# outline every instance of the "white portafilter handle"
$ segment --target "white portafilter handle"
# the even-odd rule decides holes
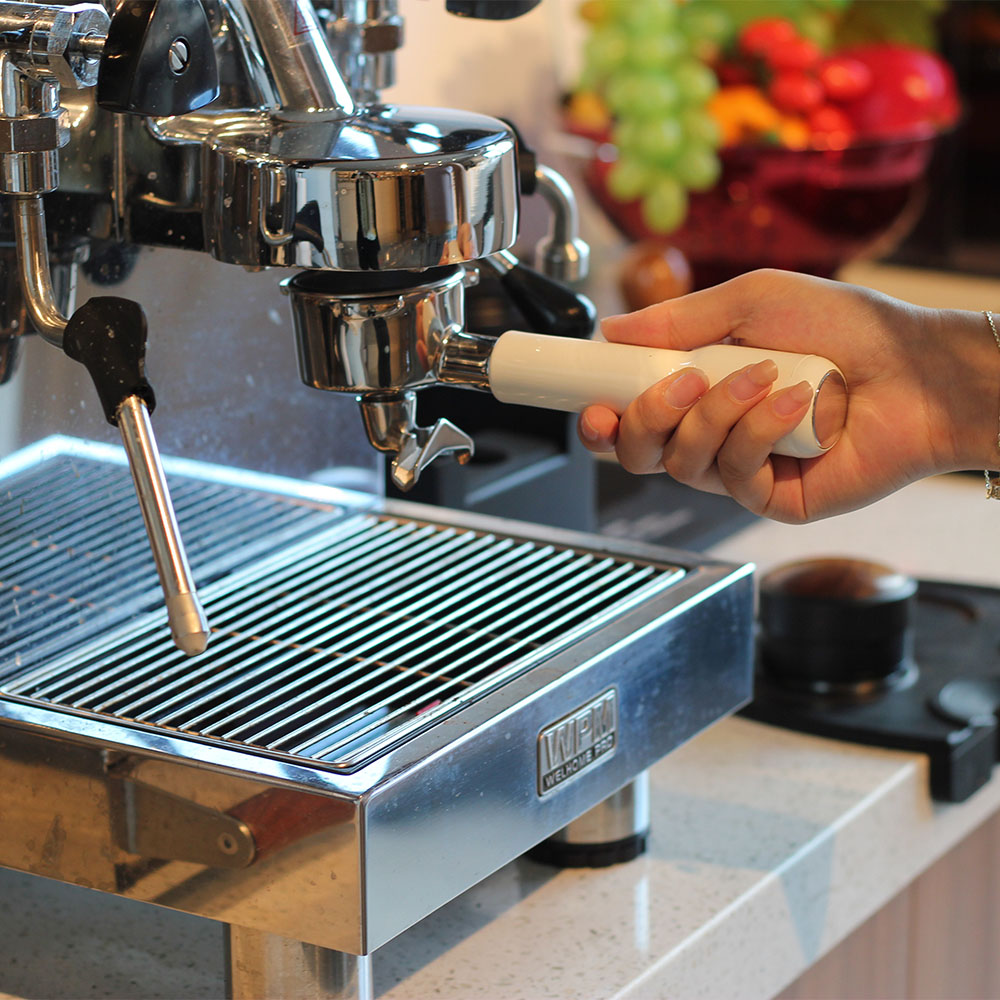
[[[498,338],[488,360],[490,392],[500,401],[576,413],[591,404],[602,404],[621,414],[629,403],[650,386],[684,366],[702,369],[712,385],[747,365],[769,358],[779,367],[772,391],[807,381],[813,388],[813,401],[799,424],[776,444],[773,453],[800,458],[818,457],[836,442],[846,419],[847,398],[846,381],[838,368],[822,357],[715,343],[689,352],[557,337],[509,330]]]

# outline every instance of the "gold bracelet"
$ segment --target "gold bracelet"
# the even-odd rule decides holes
[[[986,497],[992,499],[1000,499],[1000,471],[986,469],[984,472],[986,485]],[[1000,335],[995,324],[993,314],[990,310],[983,310],[983,313],[999,349],[1000,347]],[[997,448],[1000,452],[1000,431],[998,431]]]

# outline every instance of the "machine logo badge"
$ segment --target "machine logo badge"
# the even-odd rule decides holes
[[[538,738],[538,795],[544,796],[569,779],[576,776],[610,755],[617,745],[617,690],[611,688],[542,730]]]

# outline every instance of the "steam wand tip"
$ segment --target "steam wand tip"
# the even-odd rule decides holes
[[[190,592],[177,594],[166,598],[166,609],[173,639],[178,648],[189,656],[198,655],[206,650],[210,633],[205,615],[196,595]]]

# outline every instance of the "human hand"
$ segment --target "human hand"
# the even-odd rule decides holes
[[[919,308],[863,288],[788,272],[759,270],[720,285],[603,322],[607,340],[687,350],[727,338],[744,345],[825,356],[841,368],[849,384],[847,421],[839,441],[823,456],[804,460],[772,455],[771,448],[802,418],[811,397],[801,386],[770,393],[776,370],[769,361],[750,366],[709,389],[702,373],[689,369],[669,376],[634,400],[620,416],[603,406],[591,406],[582,412],[578,428],[584,444],[593,452],[615,451],[624,469],[639,474],[666,471],[680,482],[710,492],[729,494],[754,513],[788,522],[803,522],[857,508],[926,475],[961,468],[996,465],[996,412],[1000,358],[981,314]]]

